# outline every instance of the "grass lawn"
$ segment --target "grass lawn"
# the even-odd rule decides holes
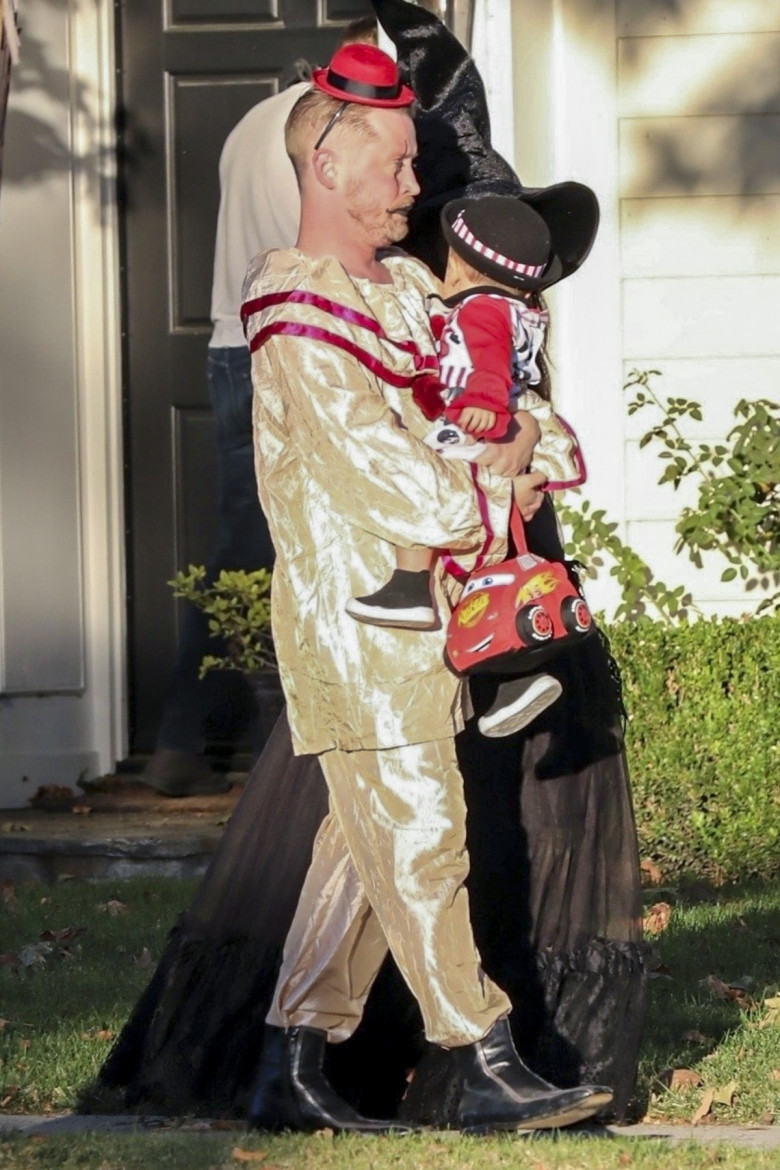
[[[777,1170],[777,1152],[751,1152],[722,1145],[703,1147],[690,1142],[672,1146],[657,1140],[534,1137],[467,1138],[454,1134],[390,1138],[312,1136],[308,1138],[287,1136],[264,1139],[241,1134],[165,1132],[144,1135],[63,1137],[50,1139],[18,1138],[0,1141],[0,1170],[74,1170],[88,1167],[97,1170],[210,1170],[350,1170],[628,1170]]]
[[[94,1076],[162,950],[168,930],[193,893],[191,884],[168,880],[139,879],[112,883],[64,882],[52,887],[3,885],[0,910],[0,1110],[13,1113],[58,1111],[75,1106],[79,1090]],[[660,964],[651,985],[651,1001],[638,1087],[639,1111],[650,1120],[689,1122],[698,1111],[707,1123],[780,1124],[780,882],[711,891],[659,890],[648,892],[647,904],[664,901],[672,908],[669,923],[655,939]],[[0,1168],[93,1166],[105,1170],[171,1166],[187,1168],[252,1165],[351,1170],[453,1166],[483,1170],[494,1167],[563,1168],[695,1168],[714,1165],[750,1170],[777,1165],[777,1156],[727,1148],[667,1147],[655,1141],[601,1140],[587,1137],[466,1139],[453,1135],[384,1139],[312,1137],[250,1138],[238,1131],[168,1129],[150,1134],[0,1139]]]

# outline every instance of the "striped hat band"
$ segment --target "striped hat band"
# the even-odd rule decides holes
[[[459,213],[452,225],[452,231],[473,250],[495,263],[511,271],[534,278],[542,274],[546,268],[546,264],[536,265],[529,265],[513,260],[481,242],[468,227],[463,218],[463,213]]]

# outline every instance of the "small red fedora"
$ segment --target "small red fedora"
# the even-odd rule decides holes
[[[323,92],[334,98],[342,101],[378,107],[395,108],[409,106],[416,100],[413,91],[403,83],[397,66],[391,57],[372,45],[364,43],[347,44],[337,50],[327,68],[314,69],[312,76],[313,84]]]

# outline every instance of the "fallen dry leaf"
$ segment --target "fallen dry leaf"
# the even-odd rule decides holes
[[[640,864],[640,869],[642,873],[646,875],[650,884],[655,885],[660,885],[663,879],[663,874],[657,865],[649,859],[643,859]]]
[[[58,801],[63,801],[72,799],[74,795],[73,790],[67,786],[51,785],[39,786],[34,796],[30,797],[28,802],[34,805],[38,803],[45,802],[53,800]]]
[[[770,1072],[770,1079],[775,1082],[780,1082],[780,1069],[775,1069]]]
[[[41,941],[58,942],[65,942],[85,932],[86,928],[69,926],[58,930],[45,930],[39,935]]]
[[[714,1091],[708,1088],[703,1095],[699,1106],[694,1113],[691,1119],[691,1125],[697,1125],[710,1113],[714,1098]]]
[[[668,902],[658,902],[650,907],[642,922],[643,929],[646,934],[653,935],[661,933],[668,927],[672,914],[672,908]]]
[[[721,1104],[727,1106],[731,1106],[738,1088],[738,1083],[733,1080],[725,1085],[716,1089],[713,1095],[713,1103]]]
[[[115,917],[128,912],[130,906],[118,900],[113,899],[101,904],[97,907],[102,911],[107,912],[110,916]]]
[[[153,961],[151,953],[148,948],[144,947],[139,955],[133,957],[133,962],[134,966],[140,969],[146,969],[150,967]]]
[[[267,1156],[267,1152],[262,1150],[252,1151],[247,1150],[240,1147],[234,1147],[231,1154],[233,1160],[244,1163],[258,1163],[264,1161]]]
[[[766,1010],[766,1013],[759,1023],[758,1027],[763,1028],[772,1025],[780,1024],[780,996],[776,996],[765,999],[763,1005]]]
[[[3,822],[0,826],[0,830],[6,833],[23,832],[27,832],[30,830],[30,826],[19,822],[12,822]]]
[[[40,967],[45,966],[47,957],[52,953],[52,947],[50,943],[44,941],[22,947],[19,952],[19,958],[22,964],[26,968]]]
[[[81,1039],[88,1041],[106,1042],[112,1040],[115,1034],[111,1029],[96,1029],[81,1033]]]
[[[16,967],[20,966],[20,961],[18,955],[12,952],[6,952],[4,953],[0,953],[0,966],[5,966]]]
[[[701,1045],[707,1045],[711,1043],[711,1038],[696,1029],[692,1029],[683,1033],[683,1039],[689,1043]]]
[[[16,901],[15,885],[12,879],[8,878],[2,882],[0,889],[3,903],[7,905],[12,906]]]
[[[72,806],[71,812],[76,815],[81,815],[88,816],[93,812],[92,806],[85,804],[76,804]]]
[[[724,999],[735,1003],[741,1007],[752,1007],[754,1002],[744,987],[736,984],[728,984],[713,974],[703,979],[702,984],[708,988],[716,998]]]
[[[670,1090],[674,1091],[692,1086],[699,1087],[703,1082],[703,1078],[693,1070],[686,1068],[665,1069],[660,1075],[659,1078]]]

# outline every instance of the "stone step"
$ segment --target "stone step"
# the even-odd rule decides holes
[[[75,794],[64,788],[39,792],[28,809],[0,810],[0,880],[54,882],[70,877],[90,880],[156,876],[190,878],[199,876],[205,869],[243,788],[236,782],[230,791],[220,796],[167,799],[127,777],[111,777],[102,790]]]

